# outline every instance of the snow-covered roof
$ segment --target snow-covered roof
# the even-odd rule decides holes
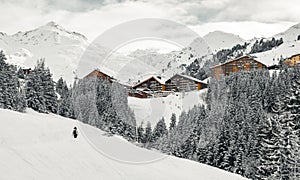
[[[297,56],[299,56],[300,54],[300,53],[296,53],[298,54],[295,54],[289,57],[290,58]]]
[[[207,84],[208,84],[208,83],[211,79],[211,77],[209,77],[203,80],[203,82]]]
[[[266,66],[268,66],[262,62],[263,61],[258,60],[256,56],[246,55],[240,57],[233,59],[232,59],[223,63],[216,65],[210,68],[210,69],[224,65],[237,60],[247,57],[260,63]]]
[[[164,85],[165,85],[165,81],[161,79],[156,76],[150,76],[150,77],[142,81],[137,84],[134,85],[133,88],[140,85],[141,84],[142,84],[147,81],[151,79],[152,78],[154,78],[159,84]]]
[[[176,74],[175,77],[176,75],[189,79],[198,83],[201,83],[206,84],[206,83],[196,78],[186,75],[180,74]]]

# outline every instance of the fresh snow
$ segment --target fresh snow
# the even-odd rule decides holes
[[[141,148],[134,145],[117,136],[108,137],[100,130],[73,120],[50,114],[40,114],[31,110],[26,113],[21,113],[0,109],[1,118],[0,135],[0,179],[41,179],[50,180],[54,179],[58,180],[63,179],[80,179],[131,180],[151,180],[155,179],[168,180],[196,179],[211,180],[230,180],[245,179],[238,175],[227,172],[210,166],[187,160],[169,156],[153,162],[139,164],[116,161],[101,153],[90,144],[87,138],[96,139],[102,150],[109,150],[110,154],[117,158],[132,161],[152,159],[158,157],[164,157],[160,153]],[[75,124],[79,129],[79,137],[74,140],[71,133]]]
[[[276,35],[275,34],[275,38],[280,39],[278,38],[283,38],[284,42],[293,42],[297,40],[297,38],[300,34],[300,22],[299,24],[295,24],[295,25],[289,28],[285,31]]]
[[[83,54],[90,43],[83,35],[65,29],[54,22],[50,22],[47,24],[27,32],[21,32],[11,35],[0,33],[0,47],[7,56],[8,62],[22,67],[33,68],[39,58],[45,58],[46,64],[50,69],[53,74],[54,80],[58,80],[62,76],[70,85],[78,74],[76,70]],[[215,31],[208,34],[201,38],[195,39],[189,46],[178,51],[174,51],[167,53],[160,53],[153,49],[139,50],[133,52],[128,55],[123,55],[115,51],[107,61],[98,64],[83,75],[87,75],[91,71],[98,68],[105,71],[110,75],[124,83],[131,85],[151,75],[158,75],[169,78],[178,73],[185,72],[188,65],[196,60],[200,60],[200,57],[205,57],[199,65],[203,65],[205,61],[212,58],[211,53],[224,48],[230,48],[235,45],[242,44],[246,41],[236,35],[219,31]],[[282,45],[269,51],[254,54],[258,59],[267,65],[277,64],[280,57],[286,58],[298,53],[300,48],[299,41],[295,41],[300,33],[300,24],[296,24],[285,31],[274,36],[277,39],[282,37],[284,41]],[[249,53],[255,41],[260,39],[255,38],[246,42],[251,44],[249,44],[244,54]],[[91,57],[99,57],[104,49],[97,49],[91,52]]]
[[[11,35],[5,35],[7,34],[0,35],[0,49],[4,50],[4,52],[7,56],[8,60],[8,63],[14,64],[18,66],[29,68],[33,68],[36,63],[38,59],[45,58],[46,65],[49,67],[53,74],[55,81],[62,77],[70,83],[74,80],[75,74],[74,74],[81,56],[85,49],[88,43],[86,38],[82,35],[78,33],[65,30],[64,28],[53,22],[49,22],[49,23],[43,26],[37,28],[33,30],[24,32],[19,32],[15,34]]]
[[[177,92],[166,97],[154,98],[143,99],[132,97],[128,97],[128,102],[130,107],[134,112],[137,123],[139,126],[142,122],[145,127],[149,120],[153,128],[159,120],[164,117],[166,125],[169,126],[172,113],[176,113],[177,121],[178,123],[178,118],[180,114],[184,111],[188,111],[189,109],[193,108],[193,106],[201,104],[205,105],[204,98],[207,92],[207,88],[199,91],[195,91],[180,93],[182,92]]]
[[[220,31],[213,31],[215,32],[211,32],[204,36],[203,38],[207,43],[211,49],[211,50],[216,51],[223,49],[229,49],[238,44],[244,44],[246,41],[239,36],[234,34],[224,32]]]
[[[291,42],[285,42],[281,45],[278,47],[276,47],[271,50],[259,53],[253,54],[252,55],[257,57],[258,60],[268,66],[276,64],[278,64],[281,57],[284,58],[282,59],[288,58],[293,55],[296,54],[300,53],[300,41],[295,41]]]

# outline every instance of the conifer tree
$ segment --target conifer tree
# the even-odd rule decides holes
[[[49,69],[45,68],[45,64],[43,59],[37,61],[37,65],[35,67],[33,71],[31,71],[27,79],[25,90],[25,95],[28,106],[29,107],[39,112],[45,113],[49,112],[53,113],[57,113],[57,96],[55,92],[54,81],[52,80],[52,76]]]
[[[170,132],[175,129],[176,125],[176,114],[174,113],[172,113],[171,118],[171,120],[169,128],[169,132]]]
[[[145,130],[145,135],[144,133],[145,143],[144,145],[146,148],[150,146],[148,145],[153,142],[152,137],[152,129],[151,124],[148,120]]]
[[[161,118],[157,123],[153,130],[153,134],[152,139],[154,142],[157,141],[157,140],[165,135],[167,135],[168,132],[166,126],[164,118]]]
[[[23,93],[20,86],[20,83],[17,76],[16,71],[16,67],[9,65],[5,62],[6,58],[3,52],[4,51],[0,51],[0,107],[5,109],[9,109],[22,112],[25,110],[26,106],[26,102],[25,102]]]

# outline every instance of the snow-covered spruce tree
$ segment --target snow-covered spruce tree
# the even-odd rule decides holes
[[[289,69],[288,73],[287,73],[290,84],[288,93],[287,97],[288,101],[284,101],[286,105],[285,111],[279,117],[279,121],[281,129],[280,134],[280,143],[281,159],[282,165],[280,169],[280,178],[285,179],[300,179],[300,171],[299,173],[300,166],[299,162],[300,158],[299,154],[300,138],[300,113],[299,115],[300,109],[300,71],[299,67],[294,67],[296,68]]]
[[[191,122],[189,122],[187,113],[184,111],[180,114],[179,118],[178,123],[175,129],[172,133],[174,134],[170,135],[174,137],[173,141],[174,139],[173,143],[172,143],[175,148],[172,150],[172,154],[180,157],[180,147],[183,142],[188,138],[191,132],[192,127]]]
[[[123,124],[124,128],[120,134],[125,137],[126,137],[131,140],[133,140],[135,138],[136,134],[135,130],[136,124],[135,116],[132,110],[129,108],[128,103],[128,93],[126,88],[122,85],[116,82],[113,82],[111,88],[112,94],[111,92],[112,97],[111,98],[114,108],[115,109],[118,116],[120,118],[119,123]]]
[[[37,69],[38,67],[38,71],[37,72],[41,73],[42,84],[41,85],[43,88],[44,93],[43,94],[45,98],[45,104],[47,111],[53,113],[57,113],[58,102],[57,101],[57,96],[55,90],[55,83],[53,80],[52,75],[49,68],[45,68],[44,60],[41,60],[38,64]]]
[[[153,142],[152,139],[152,129],[151,124],[148,120],[145,130],[144,137],[144,147],[148,148],[151,143]]]
[[[153,130],[152,138],[153,142],[155,142],[160,138],[166,135],[167,135],[168,131],[166,127],[165,121],[163,117],[157,122],[157,123]]]
[[[191,131],[190,129],[191,132],[189,136],[180,146],[179,153],[181,158],[182,157],[187,158],[192,160],[196,160],[197,161],[199,157],[199,148],[202,146],[200,138],[203,130],[203,124],[205,124],[206,112],[204,106],[195,106],[188,112],[192,114],[191,115],[189,121],[191,121],[193,125]]]
[[[94,77],[89,77],[78,81],[74,86],[73,95],[72,95],[74,104],[75,116],[85,123],[87,123],[109,132],[113,134],[118,134],[130,140],[136,140],[135,121],[133,113],[128,106],[127,101],[127,95],[124,88],[120,88],[119,85],[112,85],[109,81]]]
[[[143,126],[143,121],[137,128],[137,142],[140,143],[145,143],[145,134],[144,136],[145,131],[144,133],[145,130]]]
[[[66,81],[64,81],[61,77],[56,84],[56,91],[59,95],[60,96],[58,100],[58,111],[57,113],[62,116],[71,118],[74,117],[74,112],[72,106],[72,94],[71,92],[72,90],[68,88]]]
[[[66,86],[68,90],[68,88],[65,81],[64,81],[62,77],[60,77],[58,81],[56,83],[56,92],[61,96],[63,96]]]
[[[260,179],[299,179],[299,113],[298,115],[300,102],[299,93],[300,86],[299,79],[299,72],[298,68],[289,69],[285,68],[279,73],[278,77],[275,81],[277,86],[275,92],[276,98],[271,107],[271,116],[268,123],[261,124],[259,150],[259,164],[256,176]]]
[[[176,130],[177,137],[177,150],[173,153],[178,156],[188,158],[246,176],[251,177],[255,172],[254,168],[257,164],[256,160],[257,154],[257,130],[259,121],[264,119],[262,104],[263,94],[265,86],[262,84],[268,81],[269,76],[261,74],[263,72],[257,72],[249,73],[245,72],[238,75],[233,75],[226,78],[226,84],[224,79],[220,81],[213,81],[210,85],[210,100],[208,105],[210,108],[205,118],[202,118],[200,125],[196,125],[197,123],[196,119],[200,119],[196,112],[190,111],[188,112],[183,121],[179,120]],[[200,127],[198,131],[186,127]],[[187,134],[188,129],[190,133],[186,139],[182,134]],[[182,127],[182,123],[186,125]],[[183,123],[185,121],[189,123]],[[194,126],[188,124],[190,123]]]
[[[25,102],[24,98],[16,72],[16,68],[14,66],[10,65],[9,65],[5,62],[6,58],[2,51],[0,51],[0,107],[5,109],[9,109],[22,112],[25,110],[26,106],[26,102]]]
[[[95,78],[90,78],[86,79],[78,80],[78,82],[75,81],[73,87],[72,96],[74,108],[75,117],[84,123],[89,124],[98,128],[103,129],[105,128],[104,124],[99,117],[96,104],[96,84],[97,79]]]
[[[170,132],[175,129],[176,125],[176,114],[174,113],[172,113],[171,118],[171,120],[169,128],[169,132]]]
[[[38,75],[37,71],[33,70],[34,71],[31,71],[27,78],[25,90],[25,96],[28,107],[33,109],[34,110],[39,112],[46,113],[47,111],[45,103],[45,98],[43,94],[43,87],[41,86],[42,82],[42,80],[40,76]]]
[[[57,113],[57,95],[56,95],[54,82],[52,78],[52,74],[50,72],[49,68],[45,68],[45,63],[43,59],[37,61],[37,65],[35,66],[34,70],[31,71],[27,78],[25,89],[25,95],[28,106],[29,107],[39,112],[45,113],[49,112],[53,113]]]
[[[157,140],[153,146],[154,148],[158,149],[162,152],[168,154],[170,154],[175,151],[176,146],[175,137],[176,119],[176,115],[173,113],[170,120],[171,120],[168,133],[167,133]]]
[[[275,179],[278,174],[279,169],[281,165],[280,164],[280,154],[279,145],[280,139],[279,135],[280,131],[278,123],[278,116],[274,116],[261,122],[260,124],[260,128],[258,133],[259,139],[259,145],[258,150],[259,154],[258,158],[259,162],[255,176],[256,179]]]

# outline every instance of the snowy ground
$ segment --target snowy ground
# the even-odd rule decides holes
[[[141,99],[133,97],[129,97],[128,101],[130,106],[134,111],[138,126],[142,121],[145,127],[148,121],[151,123],[152,127],[163,117],[165,118],[166,125],[169,126],[170,120],[172,113],[175,113],[178,121],[178,118],[182,111],[186,111],[186,112],[190,109],[195,105],[201,104],[205,104],[204,100],[207,89],[202,89],[204,90],[181,93],[175,93],[170,95],[166,97],[159,98]]]
[[[80,123],[76,121],[50,114],[49,115],[36,113],[30,110],[24,114],[0,109],[1,118],[0,121],[0,179],[20,179],[24,180],[29,179],[47,179],[51,180],[68,179],[92,179],[115,180],[148,180],[166,180],[170,179],[175,180],[180,180],[184,179],[189,180],[195,179],[216,180],[227,180],[243,179],[242,177],[205,165],[187,160],[177,158],[168,156],[161,160],[150,163],[139,164],[119,162],[101,153],[90,144],[86,137],[93,139],[97,139],[102,149],[108,150],[117,158],[121,158],[130,161],[135,161],[151,159],[162,156],[161,154],[137,147],[116,136],[110,137],[104,136],[103,132],[95,128]],[[78,139],[72,139],[71,132],[74,125],[78,125],[80,134]]]

